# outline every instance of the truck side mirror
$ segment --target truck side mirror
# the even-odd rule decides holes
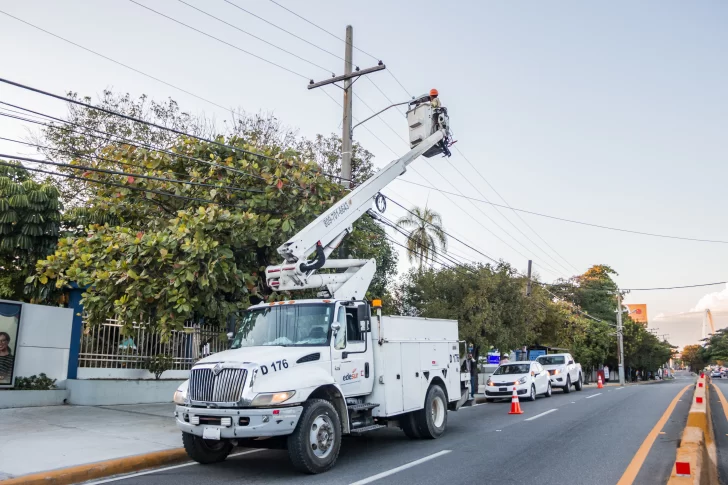
[[[573,365],[574,363],[573,359],[572,361],[571,359],[568,363],[569,365]]]
[[[331,326],[334,336],[335,335],[340,331],[341,327],[340,323],[336,322],[333,322]]]
[[[227,334],[227,338],[228,340],[232,340],[234,336],[234,333],[232,332],[228,332]]]

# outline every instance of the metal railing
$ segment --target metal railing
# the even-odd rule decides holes
[[[148,359],[160,355],[169,356],[171,360],[171,370],[189,370],[196,361],[208,355],[227,349],[229,344],[224,329],[207,325],[186,323],[184,330],[172,331],[168,340],[164,341],[160,334],[150,329],[148,323],[134,324],[132,334],[122,336],[121,325],[116,318],[110,318],[103,324],[91,327],[86,327],[81,339],[79,358],[79,367],[125,369],[146,369]]]

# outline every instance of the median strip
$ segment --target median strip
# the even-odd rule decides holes
[[[433,454],[389,470],[363,479],[352,483],[349,485],[364,485],[386,477],[428,461],[451,452],[451,450],[443,450]]]

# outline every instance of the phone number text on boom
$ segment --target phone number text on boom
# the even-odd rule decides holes
[[[350,209],[350,205],[348,203],[344,203],[338,207],[330,214],[324,218],[325,227],[329,227],[333,223],[343,214]]]

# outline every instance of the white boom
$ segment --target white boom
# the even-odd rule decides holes
[[[336,249],[346,235],[353,231],[353,223],[369,211],[379,192],[400,175],[404,174],[408,165],[421,155],[432,156],[432,148],[437,146],[440,142],[449,140],[449,121],[446,113],[430,118],[432,125],[440,127],[433,132],[426,128],[430,135],[424,139],[420,138],[412,142],[417,145],[401,158],[393,161],[343,198],[277,249],[285,262],[279,265],[267,266],[266,271],[267,284],[274,290],[285,291],[325,287],[330,297],[338,299],[363,299],[376,269],[375,260],[345,259],[328,259],[329,255]],[[413,124],[408,112],[411,140],[413,131],[421,132],[422,121],[421,117]],[[346,269],[344,273],[316,274],[318,269]],[[414,107],[410,112],[431,111],[429,104]],[[315,252],[316,256],[310,263],[306,258]]]

